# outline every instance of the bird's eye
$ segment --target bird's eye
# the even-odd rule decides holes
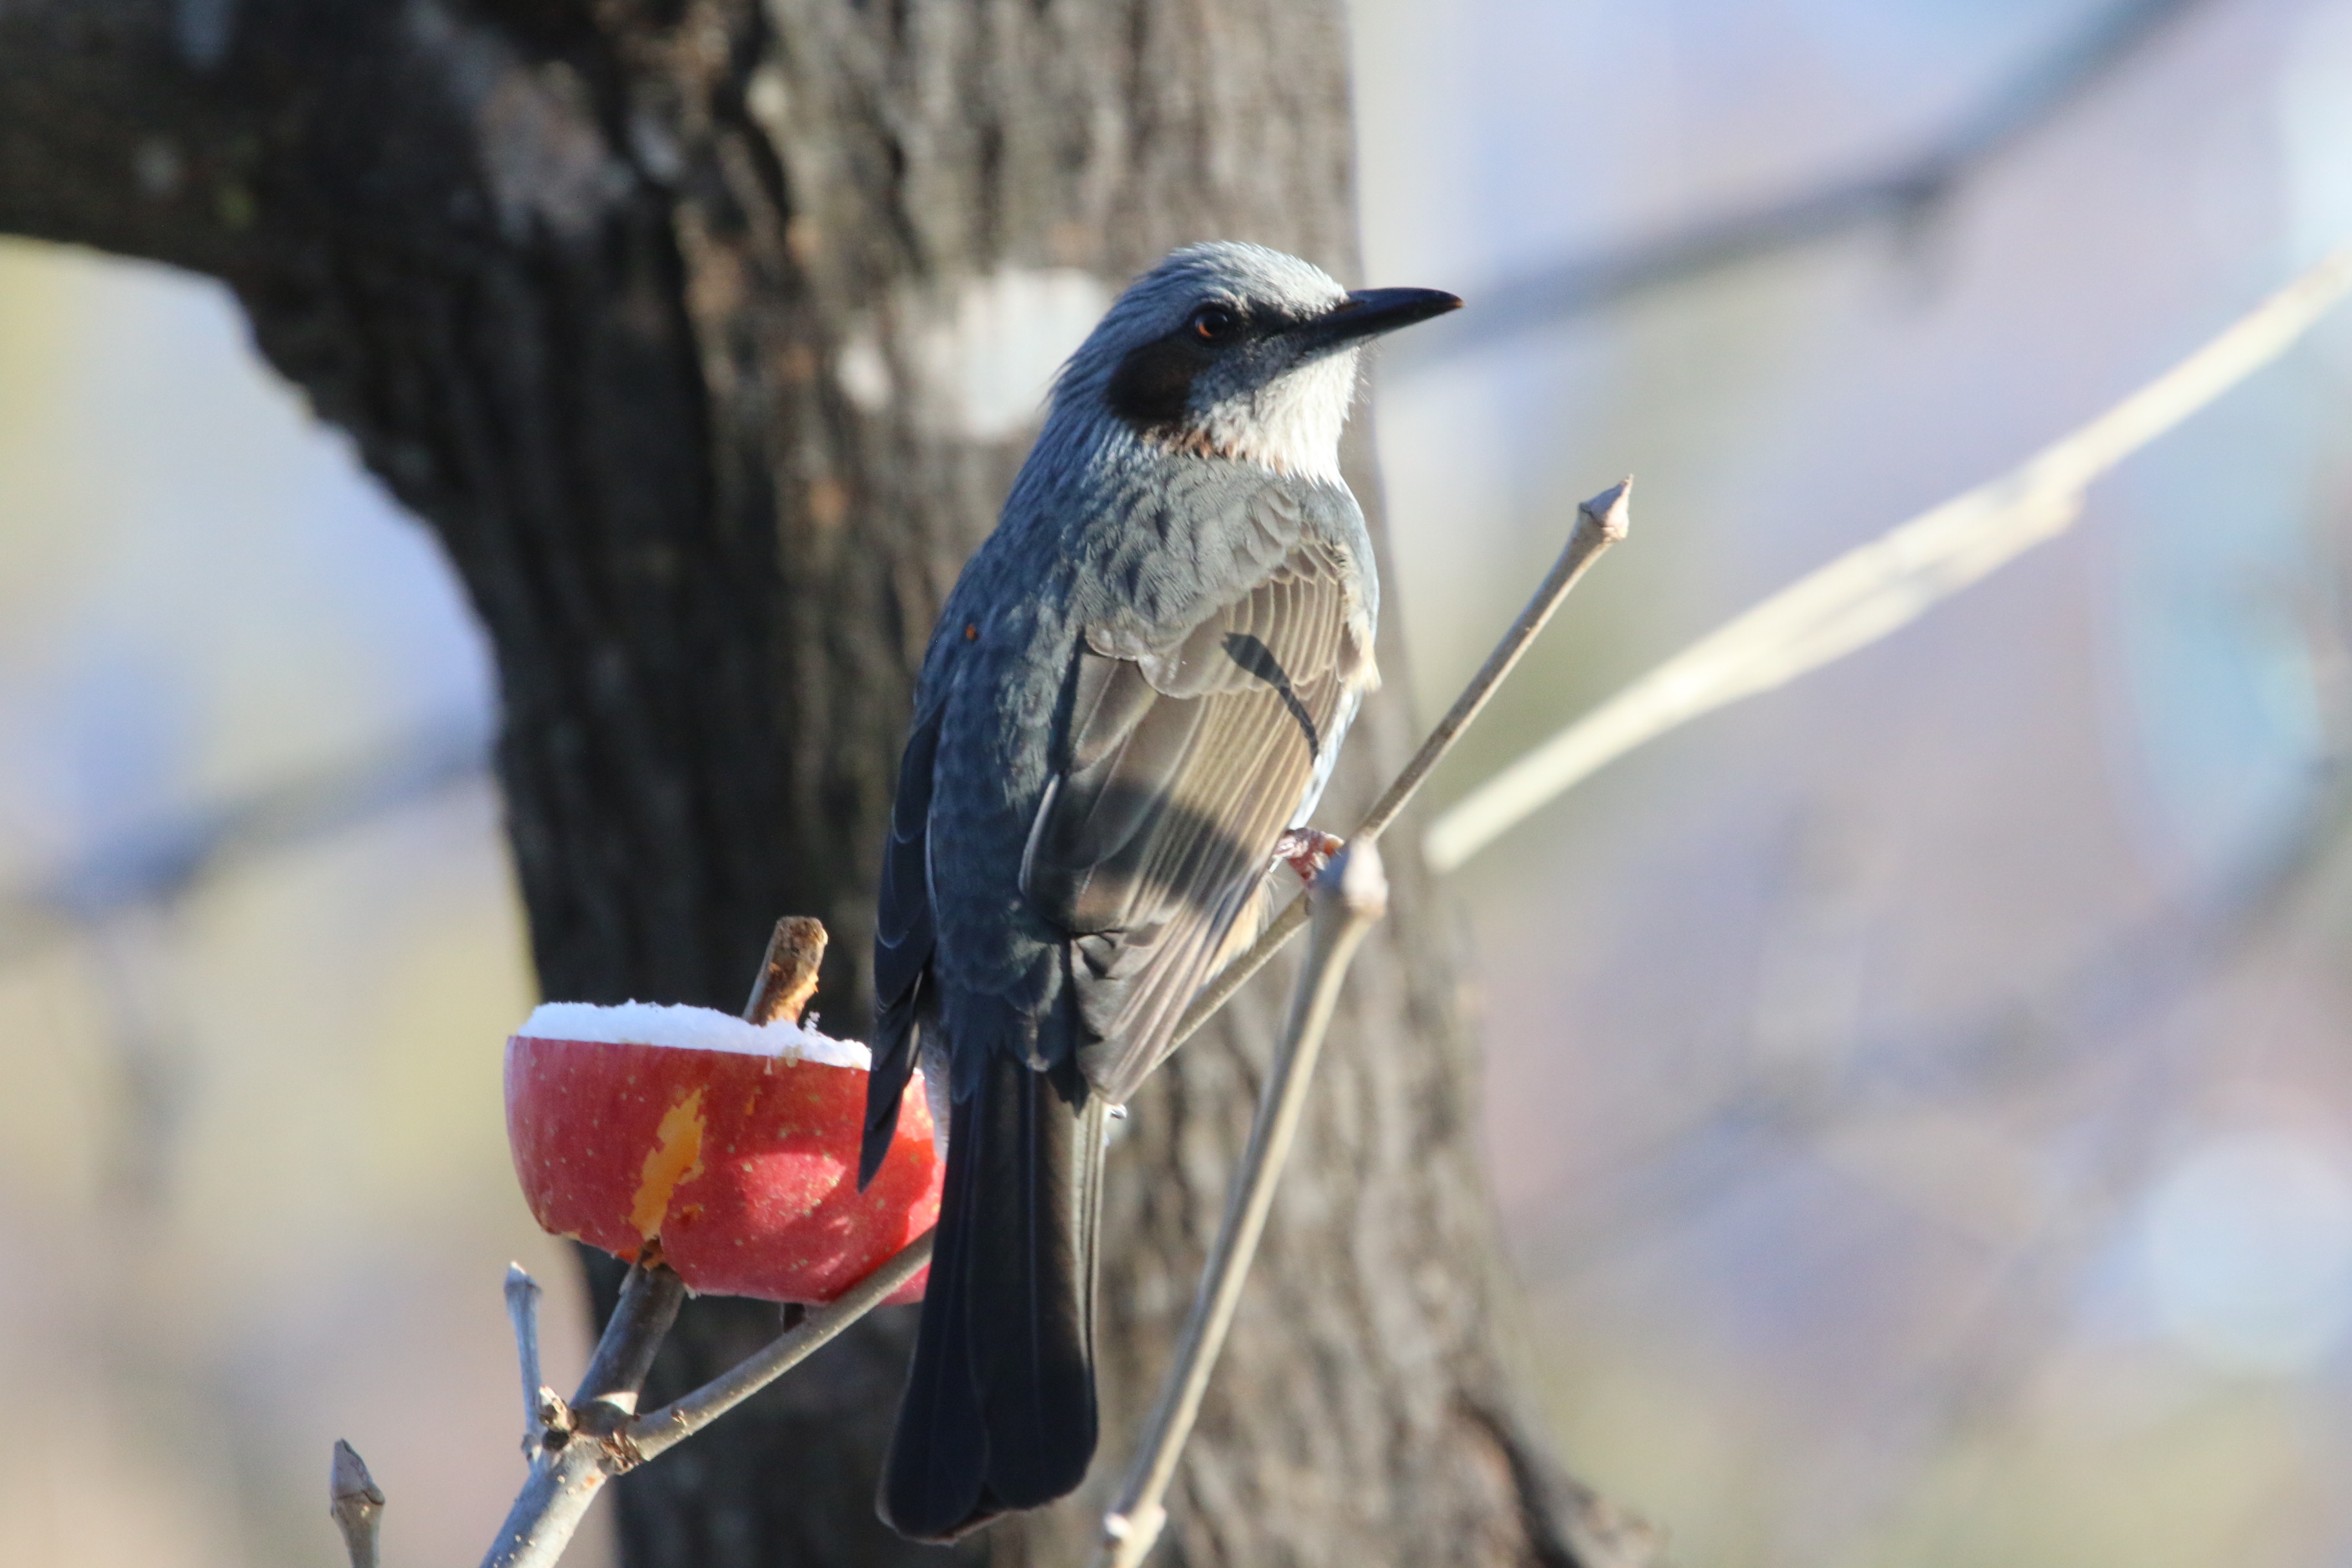
[[[1239,318],[1232,310],[1222,305],[1209,304],[1196,309],[1191,319],[1191,330],[1197,338],[1206,342],[1221,342],[1231,337],[1240,325]]]

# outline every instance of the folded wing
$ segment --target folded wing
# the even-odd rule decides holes
[[[1082,1022],[1081,1062],[1090,1081],[1117,1104],[1161,1060],[1181,1007],[1255,925],[1243,920],[1264,882],[1276,839],[1309,810],[1373,668],[1352,564],[1337,546],[1316,540],[1298,546],[1251,591],[1158,646],[1122,648],[1096,637],[1080,648],[1066,767],[1054,777],[1035,818],[1023,864],[1022,889],[1038,913],[1070,934],[1070,974]]]

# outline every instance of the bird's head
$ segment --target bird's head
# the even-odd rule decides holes
[[[1055,390],[1055,413],[1084,417],[1108,416],[1142,440],[1165,450],[1256,463],[1276,471],[1338,479],[1338,440],[1354,396],[1359,353],[1370,338],[1460,307],[1460,299],[1433,289],[1395,289],[1349,292],[1318,268],[1294,257],[1250,243],[1211,242],[1180,249],[1133,282],[1066,366]]]

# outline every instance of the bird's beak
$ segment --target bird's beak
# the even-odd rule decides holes
[[[1460,308],[1465,301],[1449,292],[1423,289],[1402,288],[1360,290],[1349,293],[1344,301],[1325,314],[1293,330],[1297,335],[1318,351],[1391,331]]]

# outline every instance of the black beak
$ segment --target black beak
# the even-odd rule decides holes
[[[1324,315],[1294,330],[1316,348],[1329,348],[1397,330],[1461,308],[1464,301],[1454,294],[1433,289],[1402,288],[1360,290],[1350,293],[1346,300]]]

